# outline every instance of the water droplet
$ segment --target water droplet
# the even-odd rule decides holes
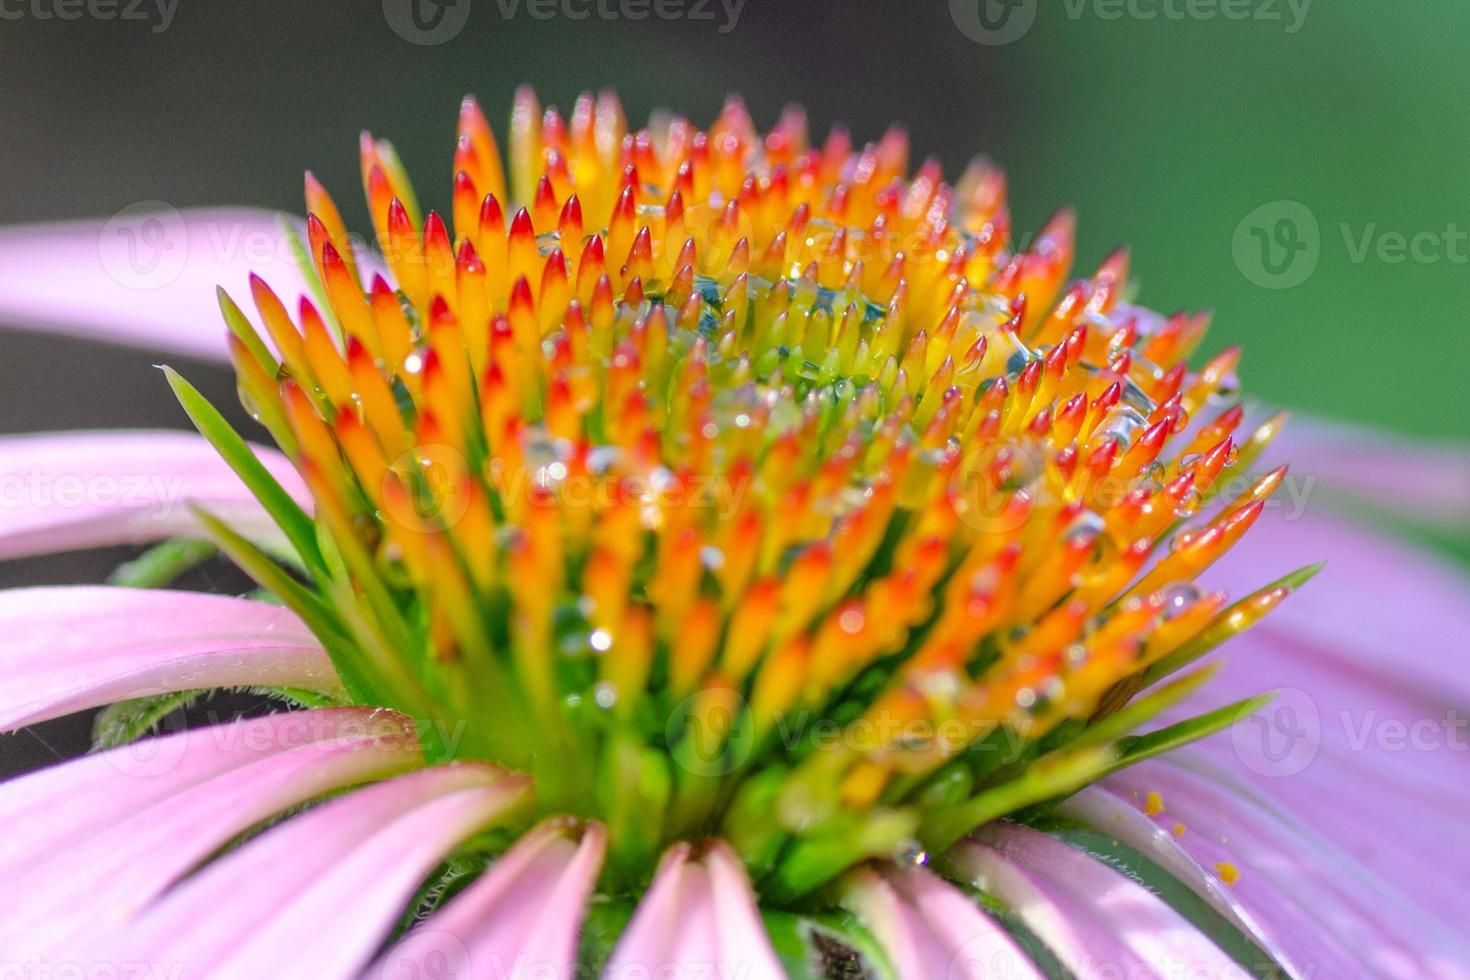
[[[1100,534],[1106,529],[1106,522],[1102,515],[1095,511],[1087,509],[1080,512],[1067,530],[1067,535]]]
[[[587,455],[587,467],[593,475],[602,475],[612,470],[617,464],[620,454],[619,448],[615,446],[600,446],[591,449]]]
[[[594,698],[597,705],[604,709],[610,709],[617,701],[616,691],[612,684],[604,681],[597,684],[594,690]]]
[[[1179,503],[1174,512],[1176,518],[1187,519],[1198,513],[1203,501],[1203,497],[1198,490],[1191,489]]]
[[[237,393],[240,404],[249,416],[249,417],[258,422],[261,422],[261,414],[255,401],[247,392],[243,386],[237,386]]]
[[[909,865],[915,867],[922,867],[928,864],[929,857],[927,851],[915,843],[911,842],[901,848],[895,859],[897,863]]]
[[[590,634],[589,641],[591,647],[595,650],[601,652],[607,651],[612,646],[612,638],[609,632],[600,628]]]
[[[1200,590],[1191,583],[1177,583],[1166,587],[1160,592],[1163,602],[1163,608],[1161,612],[1161,618],[1166,621],[1178,618],[1190,609],[1200,598]]]

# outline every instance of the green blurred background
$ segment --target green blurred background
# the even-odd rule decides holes
[[[861,139],[875,138],[894,120],[910,128],[917,156],[937,155],[952,175],[981,152],[1009,170],[1016,231],[1034,231],[1059,204],[1081,213],[1080,265],[1089,271],[1116,243],[1131,243],[1143,301],[1160,308],[1211,307],[1217,312],[1210,349],[1243,342],[1246,389],[1275,402],[1425,437],[1470,439],[1470,246],[1454,237],[1470,229],[1470,130],[1460,117],[1469,75],[1470,3],[1438,0],[1389,5],[1339,0],[1289,8],[1285,0],[1220,0],[1253,19],[1229,20],[1214,0],[1013,0],[1012,17],[1034,16],[1023,35],[1004,45],[977,43],[978,0],[745,0],[733,28],[720,0],[707,5],[715,20],[537,19],[522,0],[458,0],[443,9],[464,26],[441,45],[410,44],[390,24],[410,0],[179,1],[163,31],[156,0],[142,0],[146,21],[42,18],[69,0],[0,0],[0,223],[106,216],[138,201],[159,200],[180,207],[237,203],[300,210],[301,171],[310,166],[335,192],[354,228],[368,230],[357,189],[356,135],[364,127],[396,141],[428,206],[446,206],[457,99],[471,91],[502,121],[519,82],[566,107],[583,88],[617,87],[633,119],[673,106],[706,123],[729,92],[742,93],[763,125],[791,100],[806,104],[818,132],[841,120]],[[0,433],[87,426],[183,426],[184,420],[146,351],[104,350],[81,342],[0,334]],[[0,567],[0,584],[99,581],[131,551],[114,548]],[[1302,251],[1273,279],[1249,236],[1256,226],[1274,235],[1288,213],[1317,225],[1317,256]],[[48,727],[18,768],[87,746],[84,727]],[[232,381],[223,369],[174,361],[220,405],[234,404]],[[195,587],[240,588],[224,564],[205,567]],[[1419,257],[1394,261],[1395,233],[1419,239]],[[1307,223],[1292,226],[1287,243],[1310,239]],[[1470,559],[1470,544],[1433,541]]]
[[[1246,386],[1271,400],[1425,436],[1470,435],[1470,246],[1442,241],[1470,228],[1470,129],[1461,120],[1470,7],[1461,0],[1417,0],[1413,4],[1325,3],[1237,0],[1253,19],[1230,20],[1213,0],[1035,0],[1030,30],[1008,45],[980,45],[958,28],[967,0],[746,0],[732,29],[720,0],[707,8],[714,20],[538,20],[523,0],[507,20],[508,0],[459,0],[468,17],[456,37],[435,46],[411,45],[393,31],[381,0],[209,4],[180,0],[165,31],[158,21],[0,19],[0,168],[6,175],[0,222],[108,214],[137,200],[158,199],[177,205],[248,203],[297,209],[301,169],[311,165],[349,203],[349,221],[365,226],[356,191],[355,134],[363,126],[396,140],[429,203],[445,203],[456,99],[473,91],[499,119],[517,82],[532,81],[548,100],[567,104],[582,88],[615,86],[635,118],[667,105],[708,121],[727,92],[740,91],[764,124],[788,101],[805,102],[819,130],[840,119],[868,138],[896,119],[911,128],[917,153],[938,155],[952,173],[982,151],[1010,171],[1017,231],[1035,229],[1056,205],[1071,203],[1081,212],[1081,259],[1089,266],[1120,241],[1132,244],[1144,300],[1163,309],[1206,305],[1218,311],[1212,345],[1244,342]],[[1320,225],[1320,260],[1306,281],[1288,290],[1263,289],[1239,269],[1231,249],[1237,226],[1256,207],[1284,199],[1304,204]],[[1394,263],[1376,254],[1384,233],[1434,235],[1435,251]],[[1353,255],[1365,234],[1374,247],[1365,259]],[[35,427],[12,415],[5,428]]]

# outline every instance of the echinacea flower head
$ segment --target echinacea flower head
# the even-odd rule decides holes
[[[106,754],[21,781],[10,807],[56,815],[17,866],[11,895],[28,896],[0,941],[91,961],[179,962],[193,975],[347,975],[418,976],[446,964],[472,976],[873,975],[934,978],[1102,974],[1085,964],[1214,977],[1259,972],[1279,951],[1228,896],[1241,874],[1225,851],[1183,912],[1172,890],[1139,881],[1184,867],[1136,821],[1165,811],[1168,795],[1146,790],[1139,813],[1079,788],[1227,727],[1265,703],[1256,696],[1188,714],[1214,671],[1198,659],[1257,623],[1316,571],[1312,566],[1233,598],[1196,581],[1255,524],[1286,471],[1255,466],[1284,419],[1244,420],[1233,348],[1190,366],[1209,318],[1187,312],[1166,318],[1131,304],[1125,251],[1072,282],[1073,216],[1061,212],[1026,247],[1013,243],[1001,173],[979,162],[948,184],[933,160],[913,168],[901,131],[859,148],[841,130],[815,143],[796,109],[763,135],[737,100],[705,131],[673,115],[631,131],[612,96],[581,97],[567,117],[519,93],[504,154],[473,99],[461,107],[449,214],[424,213],[392,146],[364,134],[359,156],[377,249],[353,239],[325,188],[308,174],[302,296],[252,277],[249,297],[220,294],[241,400],[293,466],[247,444],[181,375],[167,376],[193,422],[255,498],[246,520],[204,499],[194,519],[271,601],[110,589],[16,594],[8,615],[40,628],[50,603],[83,603],[87,615],[27,644],[71,649],[92,679],[38,676],[8,726],[145,693],[105,716],[129,738],[200,687],[262,686],[306,709],[156,739],[167,762],[125,800],[114,796]],[[1099,860],[1077,836],[1089,820],[1151,852],[1149,861]],[[167,543],[134,571],[152,583],[196,557],[198,547]],[[1127,910],[1128,930],[1077,926],[1096,902]],[[86,826],[109,829],[53,860],[44,845]],[[64,914],[71,902],[91,903],[92,924]],[[82,869],[115,867],[100,888]]]
[[[1009,255],[999,176],[978,166],[952,189],[930,162],[911,178],[901,133],[854,153],[840,134],[814,148],[794,111],[763,137],[737,101],[704,133],[679,120],[629,135],[611,99],[581,101],[568,122],[523,95],[513,116],[508,185],[491,131],[473,101],[462,108],[451,221],[418,211],[392,150],[365,136],[361,169],[389,275],[362,272],[334,205],[308,181],[308,246],[326,302],[290,311],[262,280],[252,284],[261,332],[225,297],[242,397],[304,476],[319,524],[283,501],[281,517],[311,582],[299,586],[224,525],[210,521],[223,545],[314,628],[353,702],[391,708],[415,720],[429,762],[480,759],[530,776],[532,816],[595,819],[607,830],[609,885],[641,888],[670,844],[721,835],[741,854],[759,893],[779,903],[802,899],[864,859],[941,850],[982,823],[1074,788],[1118,764],[1128,697],[1281,599],[1281,586],[1232,609],[1191,581],[1247,531],[1283,474],[1272,471],[1194,531],[1174,532],[1240,459],[1231,350],[1190,374],[1185,359],[1204,331],[1201,318],[1112,317],[1127,278],[1122,254],[1059,298],[1073,254],[1071,216],[1055,218],[1028,253]],[[176,379],[198,422],[208,413]],[[1007,738],[1030,748],[1007,760]]]

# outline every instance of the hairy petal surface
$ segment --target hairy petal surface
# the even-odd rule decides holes
[[[888,956],[898,977],[935,977],[953,980],[985,980],[1000,977],[1028,980],[1043,975],[1002,927],[979,908],[975,901],[934,874],[917,868],[888,867],[881,870],[864,868],[854,872],[845,884],[843,902],[871,931]]]
[[[134,430],[106,430],[0,437],[0,559],[86,548],[145,543],[176,536],[200,536],[191,505],[203,506],[246,536],[268,544],[282,541],[281,533],[242,482],[204,438],[194,433]],[[252,446],[258,458],[297,501],[310,500],[303,483],[287,459],[276,450]]]
[[[1133,848],[1183,884],[1253,940],[1274,961],[1295,977],[1311,976],[1315,968],[1345,970],[1355,968],[1351,954],[1337,938],[1302,926],[1299,913],[1289,910],[1283,915],[1269,904],[1258,900],[1259,882],[1245,889],[1227,885],[1183,846],[1171,827],[1180,825],[1168,812],[1153,820],[1138,806],[1102,784],[1085,788],[1060,806],[1057,812]]]
[[[518,980],[576,974],[578,933],[606,851],[606,832],[598,823],[581,827],[552,819],[527,833],[477,880],[383,955],[373,973],[384,980],[412,980],[447,970],[454,976],[492,976]]]
[[[327,655],[297,616],[270,603],[197,593],[96,586],[26,588],[0,592],[0,673],[7,679],[0,693],[0,730],[10,730],[87,708],[136,697],[201,688],[260,685],[296,688],[339,694],[342,687]]]
[[[9,876],[53,850],[61,850],[130,816],[240,767],[274,756],[287,747],[304,745],[349,734],[375,730],[386,735],[403,729],[404,722],[392,714],[354,707],[273,714],[214,727],[198,728],[146,740],[66,762],[0,784],[0,818],[8,832],[0,837],[0,871]]]
[[[228,363],[225,331],[220,328],[216,288],[222,286],[235,295],[246,294],[251,270],[269,280],[280,294],[293,298],[307,289],[282,229],[298,221],[280,213],[256,209],[203,209],[179,211],[157,202],[158,206],[129,208],[107,221],[89,220],[0,228],[0,326],[61,333]]]
[[[1292,519],[1290,512],[1277,513],[1215,570],[1214,580],[1236,594],[1304,560],[1324,557],[1328,563],[1315,581],[1222,651],[1224,670],[1181,713],[1271,688],[1277,699],[1232,731],[1201,743],[1194,752],[1237,777],[1317,837],[1343,853],[1444,926],[1453,928],[1464,919],[1465,904],[1459,883],[1470,875],[1470,829],[1459,816],[1470,804],[1470,680],[1462,666],[1463,637],[1470,635],[1470,576],[1442,559],[1337,517],[1314,505]]]
[[[1109,786],[1129,800],[1157,792],[1166,810],[1156,817],[1184,827],[1178,844],[1199,863],[1232,881],[1231,890],[1243,906],[1282,944],[1293,950],[1289,960],[1298,975],[1462,978],[1470,955],[1462,943],[1417,910],[1414,901],[1380,882],[1350,855],[1331,846],[1272,799],[1187,751],[1121,773],[1109,780]],[[1126,828],[1120,825],[1113,832],[1121,837]],[[1391,825],[1379,831],[1393,834]]]
[[[345,796],[285,823],[187,880],[137,919],[88,951],[87,962],[155,962],[183,964],[188,975],[251,975],[314,978],[349,977],[366,964],[424,878],[454,845],[528,798],[529,781],[485,765],[456,764],[419,771]]]
[[[689,844],[677,844],[666,853],[658,872],[613,952],[606,970],[608,976],[694,976],[720,968],[733,975],[765,978],[785,975],[764,928],[742,862],[723,841],[710,841],[699,851]]]
[[[334,713],[324,724],[316,724],[318,712],[307,712],[304,726],[294,730],[245,728],[243,723],[207,729],[203,734],[222,746],[252,736],[265,741],[260,753],[161,796],[144,791],[147,802],[120,811],[115,818],[71,839],[65,847],[30,848],[5,872],[6,883],[16,901],[0,925],[0,955],[8,959],[60,953],[74,947],[78,939],[126,921],[191,868],[243,832],[289,808],[334,790],[387,776],[422,764],[422,754],[415,734],[405,720],[389,712]]]
[[[1064,843],[1038,831],[1007,823],[994,823],[952,848],[944,857],[948,873],[979,888],[1004,903],[1076,976],[1240,976],[1240,967],[1162,899],[1132,879]]]

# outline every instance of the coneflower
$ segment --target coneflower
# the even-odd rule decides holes
[[[1250,831],[1242,812],[1269,803],[1204,763],[1113,773],[1229,727],[1269,699],[1237,690],[1197,714],[1215,668],[1199,659],[1261,620],[1316,571],[1313,565],[1229,597],[1196,581],[1260,519],[1286,469],[1257,466],[1283,417],[1246,422],[1232,348],[1191,368],[1208,316],[1160,316],[1130,304],[1125,251],[1070,285],[1074,218],[1063,211],[1025,248],[1012,247],[1002,175],[978,162],[950,186],[932,160],[913,170],[900,131],[858,149],[841,130],[815,145],[797,109],[763,135],[735,100],[706,132],[675,116],[630,133],[614,98],[583,96],[567,117],[518,94],[505,159],[474,100],[461,109],[450,215],[423,214],[393,147],[364,135],[360,164],[379,249],[355,244],[324,187],[307,175],[301,296],[251,277],[248,297],[219,293],[242,402],[287,458],[251,445],[176,371],[166,377],[213,454],[191,436],[7,440],[8,471],[187,474],[193,510],[153,522],[148,507],[32,507],[0,539],[5,554],[201,532],[260,585],[247,599],[115,586],[0,592],[0,724],[10,729],[107,703],[99,728],[112,749],[2,786],[0,960],[52,970],[146,969],[165,976],[606,977],[1464,975],[1459,942],[1343,882],[1313,925],[1270,855],[1297,845]],[[299,709],[127,744],[207,689],[260,688]],[[120,581],[158,588],[210,550],[176,538],[129,565]],[[1382,916],[1377,938],[1354,950],[1351,931]],[[1257,664],[1252,685],[1293,684]]]

